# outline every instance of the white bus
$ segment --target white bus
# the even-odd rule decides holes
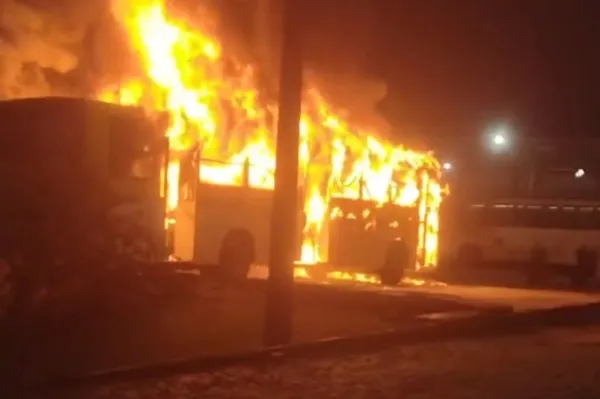
[[[189,173],[194,176],[193,190],[188,190],[189,184],[182,182],[175,220],[173,254],[177,260],[204,265],[221,265],[219,255],[226,235],[233,230],[243,229],[252,235],[254,248],[254,264],[267,265],[269,258],[271,211],[273,190],[252,187],[249,183],[252,165],[238,165],[244,169],[241,185],[221,185],[198,180],[198,166],[193,166]],[[323,233],[316,244],[323,255],[323,263],[333,264],[349,271],[374,272],[383,265],[388,244],[401,236],[410,248],[414,248],[414,262],[420,261],[417,251],[419,235],[418,207],[405,207],[390,203],[382,205],[363,199],[331,198],[324,222]],[[300,188],[298,206],[298,233],[296,259],[301,259],[304,219],[302,189]],[[210,167],[212,161],[202,160],[200,167]],[[182,177],[186,173],[182,164]]]
[[[442,211],[443,219],[440,235],[442,261],[505,265],[526,265],[530,262],[533,247],[537,245],[544,249],[548,263],[563,266],[575,265],[577,261],[577,250],[583,246],[596,252],[600,247],[600,202],[522,199],[506,199],[467,205],[451,205]]]

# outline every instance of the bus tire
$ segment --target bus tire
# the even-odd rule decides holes
[[[408,267],[408,261],[407,252],[404,242],[392,241],[386,247],[384,264],[379,272],[380,281],[382,285],[389,286],[395,286],[401,283],[404,277],[406,268]]]
[[[239,280],[247,278],[248,273],[251,265],[255,259],[255,240],[253,235],[247,229],[240,228],[229,230],[223,238],[219,254],[219,266],[222,276],[228,280]]]

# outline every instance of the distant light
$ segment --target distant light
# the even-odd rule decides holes
[[[496,153],[503,153],[508,151],[512,145],[512,132],[508,127],[504,126],[497,126],[497,127],[489,129],[486,134],[485,141],[485,145],[489,151]]]
[[[585,171],[582,169],[578,169],[575,173],[575,177],[578,178],[580,178],[584,176],[585,175]]]
[[[507,141],[506,137],[503,134],[499,133],[498,133],[493,136],[493,144],[496,146],[503,146],[505,145]]]
[[[446,162],[442,164],[442,168],[447,171],[449,171],[453,169],[453,165],[449,162]]]

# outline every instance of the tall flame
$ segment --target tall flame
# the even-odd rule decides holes
[[[274,107],[261,101],[253,67],[236,62],[231,56],[225,57],[218,39],[205,27],[198,27],[168,16],[163,0],[115,0],[114,13],[126,30],[145,67],[146,76],[134,77],[101,91],[99,98],[105,101],[126,104],[140,104],[151,109],[168,111],[173,119],[167,132],[173,156],[167,175],[170,187],[177,187],[179,175],[177,154],[199,145],[202,149],[203,158],[226,160],[223,164],[202,163],[199,172],[201,181],[224,185],[242,185],[245,161],[250,163],[249,186],[272,189],[274,185],[275,150],[272,117]],[[315,263],[325,259],[318,242],[327,216],[328,202],[335,197],[368,199],[377,204],[391,201],[400,206],[417,207],[419,216],[419,247],[421,267],[435,266],[437,259],[438,214],[442,193],[439,181],[439,163],[431,154],[414,151],[382,141],[376,135],[347,124],[334,112],[316,88],[309,86],[303,97],[301,125],[300,161],[305,195],[306,220],[301,258],[302,263]],[[168,198],[169,210],[175,209],[178,203],[177,188]]]

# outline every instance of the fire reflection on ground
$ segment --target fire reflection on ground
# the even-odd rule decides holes
[[[296,265],[294,269],[294,277],[297,282],[312,282],[324,284],[337,284],[341,285],[346,284],[375,285],[380,285],[380,280],[376,274],[370,273],[359,273],[343,271],[337,271],[317,266],[309,266],[305,267]],[[428,278],[422,277],[408,276],[404,278],[399,286],[407,287],[436,286],[446,286],[445,283]],[[266,279],[268,276],[268,267],[264,265],[254,265],[249,272],[249,278],[258,279]]]

